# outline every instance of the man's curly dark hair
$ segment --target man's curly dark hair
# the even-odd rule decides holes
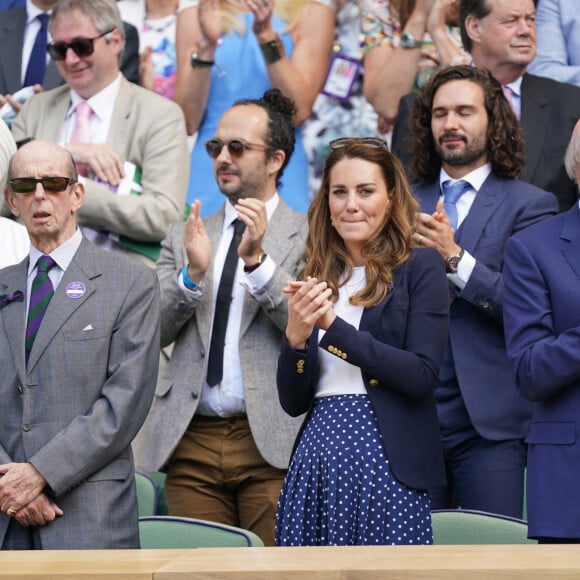
[[[431,128],[432,109],[434,97],[440,87],[449,82],[460,80],[466,80],[477,84],[483,89],[484,103],[488,118],[487,143],[487,156],[493,172],[500,177],[517,178],[524,166],[523,135],[517,118],[503,94],[501,85],[488,71],[470,66],[461,65],[442,69],[432,77],[428,84],[421,89],[414,101],[410,117],[411,155],[410,171],[413,179],[431,182],[439,175],[442,162],[435,148],[435,142]]]
[[[281,187],[281,179],[283,172],[289,161],[293,153],[295,146],[295,128],[293,124],[293,118],[297,111],[297,108],[293,100],[286,96],[278,89],[268,89],[260,99],[240,99],[235,102],[233,106],[244,105],[254,105],[262,108],[268,113],[268,128],[264,140],[269,149],[267,154],[271,154],[274,150],[282,150],[285,154],[285,159],[277,175],[277,187]]]

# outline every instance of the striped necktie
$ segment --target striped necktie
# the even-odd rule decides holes
[[[43,255],[37,262],[37,273],[32,283],[28,314],[25,343],[26,362],[28,360],[35,338],[45,314],[46,310],[54,292],[53,286],[48,274],[49,270],[57,264],[50,256]]]

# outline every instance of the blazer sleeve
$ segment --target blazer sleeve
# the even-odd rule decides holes
[[[178,284],[179,273],[185,265],[185,251],[183,245],[183,224],[173,224],[168,227],[166,238],[162,241],[160,256],[156,264],[156,272],[160,282],[161,304],[161,346],[165,347],[175,341],[181,330],[194,314],[196,309],[201,305],[206,287],[205,277],[199,284],[196,292],[186,293]]]
[[[52,491],[58,496],[73,488],[101,469],[110,464],[129,446],[145,419],[152,401],[156,382],[159,357],[159,287],[155,274],[151,269],[143,267],[140,275],[136,275],[132,285],[121,305],[110,341],[107,375],[99,396],[87,409],[86,413],[74,419],[29,459],[45,478]]]
[[[280,399],[283,408],[292,415],[303,413],[308,409],[313,398],[318,378],[317,346],[360,368],[367,387],[374,381],[382,388],[394,389],[411,398],[419,399],[431,394],[447,344],[448,328],[448,285],[442,260],[436,252],[429,250],[419,250],[415,257],[405,265],[406,275],[402,277],[401,284],[393,289],[393,295],[384,303],[365,311],[361,323],[375,316],[379,318],[378,323],[368,330],[358,329],[337,317],[317,345],[316,332],[310,339],[307,352],[293,350],[285,340],[279,360],[277,380]]]
[[[381,311],[379,329],[376,334],[366,330],[359,330],[337,317],[320,342],[320,347],[342,358],[346,355],[346,361],[361,368],[366,384],[373,378],[384,388],[394,389],[407,396],[419,399],[431,394],[447,344],[449,307],[448,285],[442,260],[435,252],[419,250],[415,257],[407,263],[406,288],[394,288],[394,295]],[[405,326],[401,343],[387,337],[391,332],[389,326],[393,324],[398,311],[407,309]],[[335,347],[330,351],[329,346]]]
[[[505,329],[507,353],[512,363],[516,379],[516,385],[523,395],[532,401],[540,401],[548,399],[570,385],[580,381],[580,360],[578,354],[578,346],[580,342],[580,327],[573,327],[557,335],[553,322],[551,296],[545,277],[525,243],[516,236],[507,241],[505,256]]]
[[[476,265],[464,289],[458,292],[458,296],[477,307],[480,313],[488,316],[499,324],[503,324],[504,284],[503,275],[503,262],[504,246],[496,247],[497,241],[488,239],[485,244],[480,243],[474,253]],[[558,210],[556,198],[550,193],[534,188],[534,190],[521,197],[521,204],[506,234],[506,238],[546,218],[556,214]],[[487,259],[485,245],[494,255],[489,258],[495,261],[492,267]],[[501,213],[503,207],[500,206],[497,211]]]
[[[537,51],[535,57],[528,68],[528,72],[544,77],[548,77],[558,81],[579,86],[580,82],[580,66],[577,59],[575,64],[570,63],[580,51],[580,22],[576,14],[572,14],[578,9],[564,0],[541,0],[537,7],[536,17]]]

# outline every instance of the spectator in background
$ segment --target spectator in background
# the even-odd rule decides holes
[[[330,57],[334,27],[333,14],[327,0],[232,0],[220,2],[213,0],[200,0],[179,12],[177,28],[177,53],[178,65],[175,99],[184,109],[189,134],[199,132],[191,159],[191,172],[187,199],[190,204],[196,198],[201,200],[204,213],[213,214],[220,206],[220,194],[212,174],[211,164],[204,150],[204,142],[213,136],[220,117],[238,98],[259,98],[270,87],[278,88],[296,103],[297,111],[294,122],[297,128],[310,116],[314,102],[323,85]],[[294,210],[305,212],[310,200],[308,192],[307,161],[299,129],[296,138],[296,149],[284,176],[284,182],[280,194]]]
[[[507,346],[518,388],[534,405],[534,414],[526,440],[528,444],[527,484],[528,535],[544,543],[580,543],[580,508],[577,497],[580,456],[580,443],[577,436],[580,412],[580,311],[580,260],[580,211],[577,202],[568,212],[534,226],[508,240],[505,255],[505,305],[504,314]],[[577,123],[566,156],[566,166],[571,178],[580,184],[580,123]]]
[[[134,25],[139,33],[140,58],[139,75],[139,83],[146,88],[150,89],[168,98],[173,99],[174,95],[176,71],[176,60],[175,37],[178,0],[119,0],[118,5],[122,19]]]
[[[321,189],[309,209],[309,233],[306,244],[306,265],[297,282],[289,281],[284,289],[288,295],[288,320],[276,380],[283,410],[293,416],[309,412],[290,462],[278,509],[275,543],[286,546],[391,544],[432,544],[429,498],[425,490],[445,481],[433,388],[444,353],[448,327],[448,289],[442,262],[434,250],[412,249],[417,206],[400,163],[379,138],[344,138],[331,142]]]
[[[517,179],[523,165],[523,142],[516,116],[502,93],[501,85],[489,72],[470,66],[457,66],[440,70],[416,97],[411,117],[413,173],[420,181],[413,188],[422,208],[415,237],[417,244],[437,249],[445,261],[449,281],[451,308],[449,343],[435,390],[447,471],[447,485],[430,489],[432,509],[461,507],[518,517],[522,515],[526,447],[524,441],[531,417],[531,405],[517,391],[505,349],[502,321],[503,297],[503,251],[506,240],[513,234],[557,212],[557,203],[553,195]]]
[[[154,271],[131,259],[99,250],[84,238],[76,225],[76,214],[83,201],[84,186],[79,182],[72,155],[52,142],[37,140],[23,146],[11,159],[5,196],[11,210],[25,223],[31,242],[29,259],[0,271],[0,352],[2,416],[0,423],[0,544],[2,549],[114,549],[139,547],[138,514],[131,441],[146,415],[154,393],[159,347],[159,287]]]
[[[25,227],[5,217],[0,217],[0,238],[1,242],[0,261],[0,268],[19,262],[28,255],[30,243]],[[4,121],[0,120],[0,191],[3,191],[6,184],[6,179],[9,161],[16,150],[16,145],[12,136]]]
[[[520,121],[524,137],[525,164],[520,178],[552,193],[557,197],[561,211],[568,209],[578,200],[576,186],[568,177],[563,162],[564,153],[576,120],[580,117],[580,88],[526,73],[527,67],[534,57],[536,48],[535,9],[533,0],[460,0],[460,24],[464,48],[471,54],[474,65],[489,70],[502,85]],[[408,148],[409,140],[408,116],[412,101],[412,95],[401,100],[400,114],[393,135],[393,151],[400,156],[406,166],[410,164]]]
[[[65,82],[53,61],[49,59],[46,49],[46,44],[51,41],[51,35],[47,25],[48,18],[57,0],[27,0],[13,10],[3,13],[0,19],[0,89],[0,107],[9,102],[14,111],[4,114],[10,121],[26,99],[24,95],[19,99],[12,98],[12,94],[25,87],[34,87],[35,92],[55,88]],[[126,41],[121,62],[121,71],[130,82],[138,82],[139,50],[139,43],[136,29],[132,25],[124,23]]]
[[[538,5],[536,16],[536,25],[538,41],[537,53],[534,59],[530,64],[529,71],[533,74],[580,86],[580,6],[576,3],[569,0],[542,0]]]
[[[328,143],[337,138],[346,135],[353,137],[376,135],[378,131],[377,114],[362,94],[363,72],[361,57],[360,24],[360,0],[334,0],[332,4],[335,11],[335,34],[332,58],[328,76],[322,91],[316,99],[311,117],[307,120],[302,129],[304,146],[307,154],[310,195],[312,199],[319,190],[325,160],[329,152]]]
[[[17,140],[30,137],[47,139],[65,144],[86,179],[85,201],[78,214],[79,225],[84,227],[85,234],[102,247],[142,255],[154,260],[159,254],[159,244],[169,223],[182,220],[186,186],[189,173],[189,160],[183,114],[176,104],[126,80],[119,72],[119,60],[123,45],[122,25],[115,0],[59,0],[52,12],[50,23],[53,40],[49,49],[68,85],[35,95],[25,105],[15,121],[12,132]],[[74,43],[81,38],[92,48],[89,54]]]
[[[391,131],[396,118],[401,97],[422,87],[439,67],[468,62],[461,48],[461,42],[458,27],[458,0],[361,0],[363,45],[365,74],[364,79],[364,94],[384,121],[382,128],[383,132]]]

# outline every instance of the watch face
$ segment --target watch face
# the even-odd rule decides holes
[[[451,273],[456,273],[458,269],[459,262],[459,258],[458,256],[454,256],[454,257],[449,258],[447,262],[447,271]]]
[[[403,32],[401,36],[401,41],[400,43],[403,48],[418,48],[422,46],[422,42],[409,33]]]

